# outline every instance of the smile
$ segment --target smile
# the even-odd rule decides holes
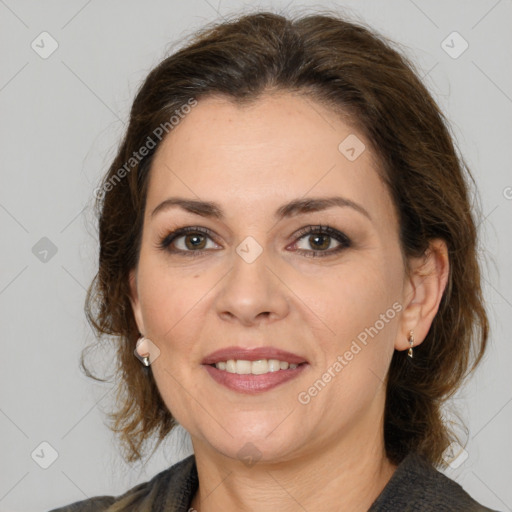
[[[290,363],[286,361],[281,361],[277,359],[262,359],[253,361],[245,360],[238,360],[230,359],[226,361],[219,361],[214,365],[217,369],[231,373],[235,373],[241,375],[246,375],[250,374],[255,375],[260,375],[277,371],[297,368],[299,364]]]
[[[298,377],[309,365],[305,357],[276,347],[269,346],[251,347],[231,346],[216,351],[203,358],[202,366],[213,380],[224,387],[236,392],[248,394],[255,394],[270,390]]]
[[[267,366],[271,365],[275,368],[275,364],[271,361],[277,361],[279,364],[279,370],[268,371],[257,374],[252,374],[252,364],[260,361],[255,361],[233,360],[229,360],[224,364],[233,364],[237,365],[240,363],[247,368],[247,363],[251,363],[251,373],[239,373],[217,368],[219,364],[222,366],[223,362],[207,365],[202,365],[212,379],[222,386],[239,393],[248,394],[258,394],[267,391],[269,391],[298,377],[309,365],[308,363],[292,364],[282,361],[275,360],[263,361]],[[281,368],[281,365],[287,365],[287,368]],[[264,366],[261,362],[261,371]]]

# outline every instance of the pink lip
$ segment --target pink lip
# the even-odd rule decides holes
[[[232,390],[242,393],[253,394],[269,390],[299,376],[308,365],[307,361],[302,357],[293,353],[272,347],[258,347],[250,349],[235,346],[218,350],[208,355],[203,361],[204,368],[213,379],[220,384]],[[277,359],[281,361],[285,361],[291,364],[298,364],[297,368],[277,371],[259,375],[248,374],[242,375],[217,369],[214,364],[220,361],[226,361],[232,359],[254,361],[261,359]]]
[[[204,368],[215,381],[231,390],[246,394],[256,394],[261,392],[268,391],[290,380],[298,377],[305,369],[309,364],[301,364],[295,369],[280,370],[260,375],[253,375],[251,374],[241,375],[217,369],[215,366],[205,365]]]
[[[226,361],[230,359],[237,360],[243,360],[254,361],[262,359],[276,359],[293,364],[298,364],[307,362],[304,358],[295,354],[272,347],[258,347],[251,349],[233,346],[218,350],[208,355],[202,362],[203,365],[211,365],[221,361]]]

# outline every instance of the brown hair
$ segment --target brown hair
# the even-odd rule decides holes
[[[126,134],[104,180],[96,202],[99,218],[99,270],[87,293],[86,314],[99,336],[112,335],[117,347],[117,401],[119,408],[110,415],[113,422],[110,428],[119,435],[126,462],[139,461],[149,436],[158,430],[157,447],[176,424],[161,397],[150,370],[133,355],[138,333],[129,298],[128,272],[136,266],[140,248],[147,183],[152,159],[159,142],[157,127],[169,129],[171,117],[182,115],[183,106],[208,95],[221,94],[242,105],[271,90],[302,93],[347,116],[371,144],[398,212],[402,250],[405,257],[423,255],[434,237],[443,239],[448,246],[450,267],[448,284],[427,338],[415,350],[412,361],[404,352],[395,351],[389,368],[384,425],[385,446],[388,458],[397,465],[411,450],[419,452],[435,465],[443,465],[442,453],[454,437],[443,419],[441,407],[480,362],[487,344],[488,320],[483,306],[476,243],[476,229],[468,196],[469,175],[457,153],[442,113],[417,75],[412,64],[379,34],[328,12],[291,19],[274,13],[258,12],[207,27],[194,35],[187,45],[161,62],[147,77],[134,99]],[[87,375],[94,378],[84,364],[84,351],[80,362]]]

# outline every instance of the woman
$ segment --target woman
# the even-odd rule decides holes
[[[446,452],[455,439],[442,420],[440,407],[483,358],[489,325],[482,301],[476,250],[476,228],[469,204],[466,172],[456,153],[441,112],[407,61],[372,31],[333,16],[318,15],[292,20],[272,13],[257,13],[204,29],[186,46],[153,69],[135,98],[126,136],[97,194],[100,213],[100,268],[88,296],[89,316],[99,333],[119,336],[120,408],[113,416],[128,462],[140,460],[146,440],[156,431],[161,442],[178,422],[189,432],[195,454],[121,496],[96,497],[58,510],[268,511],[400,511],[411,510],[487,511],[459,486],[436,469],[446,463]]]

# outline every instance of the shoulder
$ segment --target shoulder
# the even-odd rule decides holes
[[[391,479],[370,508],[368,512],[383,512],[399,510],[405,512],[411,512],[420,510],[424,512],[496,512],[478,503],[457,483],[449,478],[431,465],[428,461],[418,454],[410,453],[397,468]]]
[[[57,509],[53,509],[48,512],[92,512],[108,510],[106,509],[115,502],[115,498],[112,496],[99,496],[93,498],[73,503],[63,507]]]
[[[165,510],[174,511],[187,510],[188,505],[198,485],[194,454],[190,456],[158,474],[148,481],[137,485],[120,496],[99,496],[76,502],[60,508],[54,509],[48,512],[109,512],[111,508],[117,512],[132,510],[134,506],[145,507],[144,510],[153,510],[155,506],[165,507]]]

